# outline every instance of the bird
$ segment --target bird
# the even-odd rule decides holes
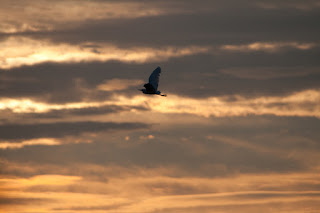
[[[149,78],[149,83],[144,84],[145,89],[138,89],[143,92],[142,93],[146,94],[153,95],[168,96],[164,94],[163,94],[159,91],[158,90],[159,79],[161,71],[161,68],[158,66],[152,73]]]

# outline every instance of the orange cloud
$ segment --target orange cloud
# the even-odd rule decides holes
[[[57,139],[51,138],[36,138],[38,139],[27,140],[20,142],[6,142],[0,141],[0,149],[15,149],[22,148],[26,146],[42,145],[51,146],[55,145],[59,145],[61,144]]]
[[[140,86],[142,85],[144,81],[140,80],[126,79],[113,79],[109,80],[106,80],[101,84],[97,86],[98,91],[99,90],[106,91],[110,91],[123,90],[128,88],[132,86]]]
[[[276,52],[281,50],[285,48],[292,48],[302,50],[308,50],[313,48],[319,46],[318,44],[314,43],[309,43],[289,42],[256,42],[247,44],[239,45],[225,45],[221,46],[221,50],[227,51],[246,52],[259,51],[272,52]]]
[[[39,176],[34,176],[30,178],[13,179],[7,178],[1,179],[1,182],[5,184],[9,187],[16,188],[20,188],[32,186],[37,185],[68,185],[76,181],[81,180],[81,177],[72,176],[56,175],[37,175]]]
[[[71,0],[59,1],[54,2],[43,0],[18,1],[14,4],[8,0],[1,0],[0,17],[0,32],[8,33],[12,33],[28,31],[55,30],[67,25],[67,26],[72,27],[78,22],[89,20],[114,19],[130,19],[142,17],[156,16],[175,13],[183,13],[184,11],[178,8],[172,9],[168,5],[156,2],[126,2],[104,1],[79,1],[75,2]]]
[[[22,212],[29,212],[34,210],[56,212],[63,210],[70,212],[76,212],[80,210],[93,211],[100,211],[113,210],[121,212],[143,212],[164,211],[183,209],[193,212],[198,212],[205,207],[216,208],[220,207],[221,212],[227,212],[222,209],[227,206],[234,210],[244,206],[244,212],[248,212],[251,208],[263,206],[269,208],[278,203],[290,210],[296,210],[296,206],[300,204],[299,210],[309,207],[312,211],[317,209],[320,198],[320,191],[308,189],[307,185],[317,187],[320,183],[317,169],[308,172],[263,174],[243,174],[221,177],[202,177],[198,175],[184,176],[178,173],[182,170],[171,168],[147,169],[138,167],[128,168],[107,167],[91,165],[79,165],[75,171],[80,171],[84,175],[95,175],[106,177],[108,181],[87,179],[80,176],[60,175],[39,175],[28,178],[1,178],[2,194],[8,199],[17,198],[50,199],[50,202],[37,203],[31,200],[26,203],[17,205],[13,203],[3,208],[9,212],[19,209]],[[70,165],[70,172],[75,165]]]
[[[57,44],[44,40],[36,40],[25,38],[10,38],[1,42],[0,43],[1,47],[2,47],[0,55],[0,68],[8,69],[25,65],[30,65],[47,62],[71,62],[94,61],[105,61],[116,60],[128,63],[141,63],[155,61],[165,61],[171,58],[203,53],[208,51],[208,48],[195,46],[183,47],[175,47],[169,46],[161,48],[135,47],[137,48],[120,48],[114,45],[105,43],[95,44],[94,45],[98,46],[93,48],[91,43],[86,43],[78,45],[64,44]]]
[[[306,116],[319,117],[320,113],[320,91],[316,90],[305,90],[285,96],[265,96],[254,98],[250,98],[237,95],[232,96],[233,101],[227,101],[230,100],[230,96],[216,97],[211,97],[203,99],[198,99],[183,97],[172,94],[165,98],[161,97],[152,97],[143,95],[139,95],[131,98],[117,95],[109,100],[100,102],[86,102],[59,104],[51,104],[34,101],[30,99],[2,99],[0,103],[0,110],[4,110],[9,109],[16,113],[26,113],[30,112],[43,113],[53,110],[82,108],[89,107],[99,107],[111,105],[126,106],[140,106],[148,103],[148,107],[154,112],[167,113],[190,114],[207,117],[212,116],[221,117],[255,115],[262,115],[269,114],[279,116]],[[137,115],[139,112],[135,112]]]
[[[182,113],[191,114],[208,117],[211,116],[221,117],[232,116],[243,116],[251,114],[258,115],[270,114],[280,116],[310,116],[319,117],[320,113],[320,91],[316,90],[306,90],[286,96],[279,97],[275,96],[265,96],[254,98],[243,97],[238,95],[234,96],[235,100],[233,101],[226,101],[229,100],[228,96],[222,97],[211,97],[204,99],[199,99],[187,98],[174,95],[170,95],[166,98],[158,97],[152,98],[144,96],[137,96],[133,98],[119,97],[117,104],[123,102],[123,103],[135,105],[136,104],[142,104],[147,101],[150,108],[154,111],[162,113]]]

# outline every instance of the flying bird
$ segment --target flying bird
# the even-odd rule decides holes
[[[157,95],[166,96],[165,94],[161,94],[160,90],[159,92],[158,89],[159,79],[161,71],[161,68],[159,67],[157,67],[152,73],[149,78],[149,83],[144,84],[145,89],[140,89],[144,94],[148,94]]]

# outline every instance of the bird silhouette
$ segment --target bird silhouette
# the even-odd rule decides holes
[[[157,67],[152,73],[149,78],[149,83],[144,84],[145,89],[140,89],[144,94],[155,95],[168,96],[164,94],[163,94],[159,91],[158,90],[159,79],[161,71],[161,68],[159,67]]]

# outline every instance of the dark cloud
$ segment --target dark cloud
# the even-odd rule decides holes
[[[210,53],[183,57],[170,60],[166,62],[137,64],[131,63],[121,63],[113,61],[102,63],[98,62],[86,63],[67,63],[63,64],[51,63],[23,67],[0,71],[0,97],[32,97],[51,102],[71,102],[85,100],[101,100],[110,97],[111,92],[96,91],[96,86],[105,80],[115,78],[138,79],[146,79],[152,69],[160,65],[163,69],[160,85],[167,93],[174,93],[185,96],[202,97],[239,94],[249,96],[272,95],[282,95],[306,89],[319,88],[320,77],[318,71],[302,75],[312,68],[320,66],[318,58],[320,51],[319,46],[304,50],[287,47],[280,48],[280,51],[271,52],[259,51],[246,52],[220,51],[220,45],[229,45],[248,44],[256,42],[278,42],[319,43],[320,32],[318,27],[319,7],[314,7],[307,10],[300,9],[294,5],[310,5],[306,2],[302,3],[297,1],[286,3],[263,1],[232,1],[227,3],[222,1],[204,1],[200,3],[195,1],[163,2],[171,8],[182,8],[190,12],[184,13],[130,19],[94,20],[82,21],[74,26],[52,32],[38,32],[26,33],[18,35],[35,39],[49,39],[55,43],[68,43],[78,46],[86,42],[92,42],[89,46],[95,49],[105,42],[116,45],[124,49],[132,47],[149,47],[162,48],[166,46],[182,47],[195,45],[210,46]],[[219,71],[234,68],[239,70],[250,69],[256,70],[252,77],[242,78],[238,75],[229,75]],[[262,73],[261,77],[271,73],[285,73],[281,79],[265,78],[254,78],[267,67],[267,74]],[[265,3],[275,5],[274,9],[263,8],[260,3]],[[130,95],[137,94],[136,91],[126,90],[125,93]],[[307,1],[313,6],[314,1]]]
[[[299,76],[289,75],[286,77],[275,79],[245,79],[221,73],[219,70],[236,67],[241,69],[250,68],[256,68],[259,73],[259,67],[264,66],[268,67],[276,72],[281,71],[283,66],[287,66],[290,71],[290,68],[297,72],[296,66],[302,67],[304,63],[307,66],[317,66],[318,64],[315,59],[316,54],[296,52],[297,53],[285,53],[277,55],[273,55],[262,53],[253,53],[249,54],[238,53],[234,53],[212,56],[208,56],[204,55],[174,60],[164,64],[163,69],[163,79],[160,86],[166,89],[170,95],[171,92],[186,96],[197,97],[232,95],[238,94],[249,97],[258,97],[262,95],[272,95],[276,96],[283,95],[287,95],[293,92],[309,89],[315,89],[319,88],[320,77],[319,73],[312,73]],[[302,69],[298,71],[302,73],[306,70]]]
[[[284,52],[276,54],[262,53],[227,53],[216,55],[211,55],[205,54],[194,56],[190,56],[178,59],[173,59],[167,62],[146,64],[126,64],[113,62],[105,63],[54,64],[43,64],[30,67],[15,68],[10,71],[0,71],[1,86],[0,93],[0,97],[31,97],[42,101],[57,102],[61,103],[85,100],[105,100],[113,93],[128,95],[135,95],[140,94],[132,87],[124,91],[118,91],[106,92],[97,90],[97,86],[107,79],[119,78],[120,79],[139,79],[147,81],[149,74],[156,66],[160,65],[163,69],[159,87],[161,91],[170,94],[170,93],[194,97],[202,97],[238,94],[248,96],[273,95],[285,95],[306,89],[315,89],[319,88],[320,77],[319,72],[308,72],[312,69],[317,69],[320,65],[317,59],[318,50],[311,51],[296,51]],[[256,70],[252,78],[248,77],[244,78],[224,73],[219,70],[229,69],[230,68]],[[274,73],[284,73],[282,78],[253,78],[261,72],[261,76],[269,75],[270,71]],[[267,74],[263,73],[267,66]],[[33,80],[23,80],[31,77]],[[260,71],[258,67],[262,67]]]
[[[32,204],[36,203],[41,204],[39,203],[52,202],[53,200],[54,199],[42,198],[34,198],[16,197],[0,197],[0,204],[3,205],[24,205],[32,203]]]
[[[3,120],[2,123],[10,123],[10,119],[18,120],[22,121],[26,119],[61,119],[65,118],[66,119],[72,117],[93,116],[98,115],[115,114],[113,113],[127,112],[133,110],[141,111],[145,111],[149,110],[149,109],[143,106],[126,106],[108,105],[110,106],[94,107],[79,108],[67,109],[55,110],[51,110],[47,112],[36,113],[32,112],[28,113],[15,113],[11,110],[3,110],[2,113],[3,117],[7,117],[7,120]]]
[[[111,42],[123,47],[134,46],[150,46],[177,45],[208,45],[217,44],[236,43],[240,44],[255,41],[318,41],[320,31],[317,26],[317,22],[320,8],[315,7],[310,10],[296,10],[295,8],[281,7],[276,10],[267,10],[261,7],[257,6],[258,2],[246,1],[232,1],[228,3],[217,1],[199,3],[194,1],[182,2],[178,1],[174,3],[169,2],[163,3],[178,10],[182,8],[189,12],[185,13],[128,19],[83,20],[79,23],[69,24],[64,28],[53,32],[23,33],[33,38],[50,38],[56,41],[74,43],[92,41],[100,41]]]
[[[105,196],[136,201],[135,192],[141,205],[148,204],[151,212],[236,212],[256,212],[267,213],[277,211],[315,211],[319,208],[318,199],[320,194],[312,191],[320,190],[317,176],[320,159],[318,154],[320,149],[320,119],[312,117],[286,117],[276,116],[212,117],[206,118],[184,114],[170,114],[148,111],[148,121],[158,125],[143,123],[134,110],[149,110],[143,106],[131,107],[121,102],[122,107],[115,105],[74,109],[52,110],[45,113],[17,113],[10,109],[2,108],[0,118],[0,139],[3,145],[0,150],[1,175],[7,179],[8,186],[3,186],[4,194],[16,189],[26,196],[35,193],[55,193],[73,198],[70,192],[93,196]],[[24,51],[22,41],[39,41],[40,50],[45,50],[44,44],[54,47],[70,47],[72,51],[89,50],[98,55],[102,53],[99,49],[109,44],[125,50],[132,48],[177,48],[194,46],[207,47],[208,52],[163,60],[138,63],[128,63],[116,61],[100,62],[55,62],[0,69],[0,100],[7,98],[29,98],[34,101],[54,103],[105,101],[119,95],[130,97],[140,94],[135,86],[119,91],[100,91],[98,86],[112,79],[147,80],[150,73],[156,66],[161,66],[162,72],[159,88],[164,93],[196,98],[228,95],[225,99],[231,106],[239,94],[246,97],[283,96],[308,89],[319,90],[320,74],[320,49],[319,6],[318,1],[236,0],[175,1],[167,0],[157,3],[144,0],[139,2],[147,12],[150,4],[160,4],[156,11],[163,10],[168,12],[156,16],[108,17],[105,11],[100,14],[90,11],[91,17],[84,18],[65,13],[64,1],[51,3],[62,10],[57,13],[63,17],[42,16],[50,6],[43,1],[15,2],[4,1],[2,11],[1,26],[17,27],[18,32],[0,29],[0,41],[4,44],[21,44],[21,49],[6,49],[18,54]],[[89,200],[85,205],[70,203],[67,197],[62,197],[57,206],[49,207],[53,211],[118,211],[123,207],[128,210],[133,202],[96,205]],[[26,207],[31,204],[44,204],[48,199],[1,196],[0,205]],[[18,148],[6,148],[6,142],[20,143],[25,139],[57,138],[61,145],[51,146],[31,144]],[[70,175],[78,181],[63,185],[37,181],[49,175]],[[223,45],[247,45],[257,42],[268,45],[272,44],[275,48],[241,49],[223,49]],[[151,209],[153,199],[175,199],[177,194],[181,203]],[[222,194],[231,203],[218,205],[217,200],[196,195],[205,193]],[[185,207],[182,194],[201,202],[199,206]],[[288,104],[272,103],[265,108],[280,108],[284,111],[291,111]],[[315,106],[306,101],[295,108],[315,110]],[[4,53],[0,58],[3,67],[8,67],[10,60]],[[97,122],[91,120],[104,118],[123,122]],[[73,9],[82,12],[83,8],[76,7],[88,1],[80,1]],[[19,180],[15,179],[10,187],[12,177],[35,178]],[[26,184],[24,188],[14,189],[16,183]],[[220,178],[223,183],[218,188],[214,185]],[[107,1],[90,1],[96,6]],[[254,193],[243,193],[247,190]]]
[[[299,211],[303,212],[305,209],[309,209],[311,211],[315,211],[320,207],[319,202],[315,199],[306,200],[301,198],[296,200],[289,202],[285,199],[281,200],[265,202],[258,201],[260,199],[247,201],[248,203],[245,201],[241,204],[235,202],[227,205],[220,204],[222,205],[215,205],[213,200],[211,205],[205,205],[190,207],[180,207],[164,208],[153,210],[148,213],[160,213],[164,212],[169,213],[192,213],[199,212],[208,213],[220,211],[220,212],[231,213],[235,211],[240,212],[253,212],[270,213],[274,212],[274,209],[277,209],[277,211]]]
[[[103,122],[61,122],[59,123],[54,123],[32,124],[8,124],[0,125],[0,138],[3,140],[14,140],[29,139],[45,137],[50,137],[56,138],[73,135],[79,135],[83,133],[93,132],[97,132],[115,130],[125,130],[145,128],[149,127],[149,124],[139,123],[125,123]]]
[[[175,166],[182,169],[185,176],[219,176],[235,174],[240,171],[246,173],[298,171],[311,168],[319,163],[317,159],[302,158],[295,154],[297,150],[307,153],[320,149],[319,138],[319,120],[314,118],[280,118],[273,116],[251,116],[238,118],[213,118],[210,125],[198,125],[187,124],[176,126],[171,130],[148,129],[147,133],[140,131],[126,133],[131,139],[125,142],[124,135],[112,138],[105,135],[98,135],[91,144],[70,144],[62,146],[53,146],[49,147],[39,146],[27,147],[17,150],[1,150],[0,155],[7,159],[19,162],[23,161],[27,153],[31,162],[53,163],[59,165],[67,163],[88,163],[102,165],[117,165],[125,167],[138,166],[136,167],[154,168],[166,166]],[[154,134],[154,140],[144,140],[140,138],[141,134]],[[67,175],[76,175],[72,173]]]
[[[131,148],[122,148],[112,143],[108,143],[111,139],[98,143],[57,146],[37,146],[27,147],[17,150],[0,150],[1,156],[6,159],[20,163],[24,161],[26,155],[29,155],[28,162],[40,162],[49,164],[62,165],[73,163],[86,163],[109,166],[114,165],[125,167],[140,167],[148,169],[174,166],[180,170],[176,175],[181,176],[214,177],[234,175],[239,172],[244,173],[284,172],[290,172],[304,170],[304,166],[303,162],[283,156],[276,156],[272,153],[263,153],[220,143],[214,141],[207,145],[200,141],[196,141],[187,147],[182,143],[167,144],[156,142],[150,142],[147,144],[137,145]],[[199,146],[208,150],[203,154],[195,154],[196,150],[194,150]],[[54,174],[56,171],[49,170],[47,174]],[[71,175],[74,172],[71,168],[67,173]],[[187,187],[183,190],[187,191],[193,190]],[[22,173],[17,172],[17,176]],[[22,175],[30,175],[23,173]]]
[[[150,73],[154,68],[154,66],[146,65],[137,65],[123,64],[115,62],[108,63],[89,63],[67,64],[43,64],[32,66],[18,68],[14,69],[9,72],[5,71],[0,71],[0,79],[1,83],[0,94],[1,97],[16,97],[14,98],[29,97],[36,98],[42,100],[52,102],[75,102],[85,100],[104,100],[110,98],[111,92],[98,91],[96,87],[104,81],[108,79],[118,78],[129,79],[138,79],[147,78]],[[127,93],[134,94],[138,92],[131,89],[124,91]],[[32,78],[32,80],[23,80],[27,78]],[[141,75],[142,71],[146,74]],[[7,80],[9,79],[16,79],[14,80]]]
[[[228,75],[234,76],[241,79],[246,79],[265,80],[269,79],[288,78],[301,77],[320,73],[320,67],[295,67],[258,67],[250,68],[246,67],[240,68],[230,68],[218,70],[222,73]]]
[[[144,111],[148,110],[148,109],[142,106],[136,106],[138,107],[132,106],[125,106],[109,105],[111,106],[96,107],[78,108],[72,109],[56,110],[52,110],[47,113],[25,113],[25,115],[23,116],[34,118],[62,118],[68,116],[87,116],[94,115],[111,114],[116,113],[133,110],[137,110]]]
[[[55,208],[51,210],[58,211],[71,211],[69,210],[78,211],[86,211],[109,210],[115,210],[120,208],[123,207],[130,205],[132,203],[122,203],[118,204],[108,205],[86,206],[75,206],[68,208]]]

